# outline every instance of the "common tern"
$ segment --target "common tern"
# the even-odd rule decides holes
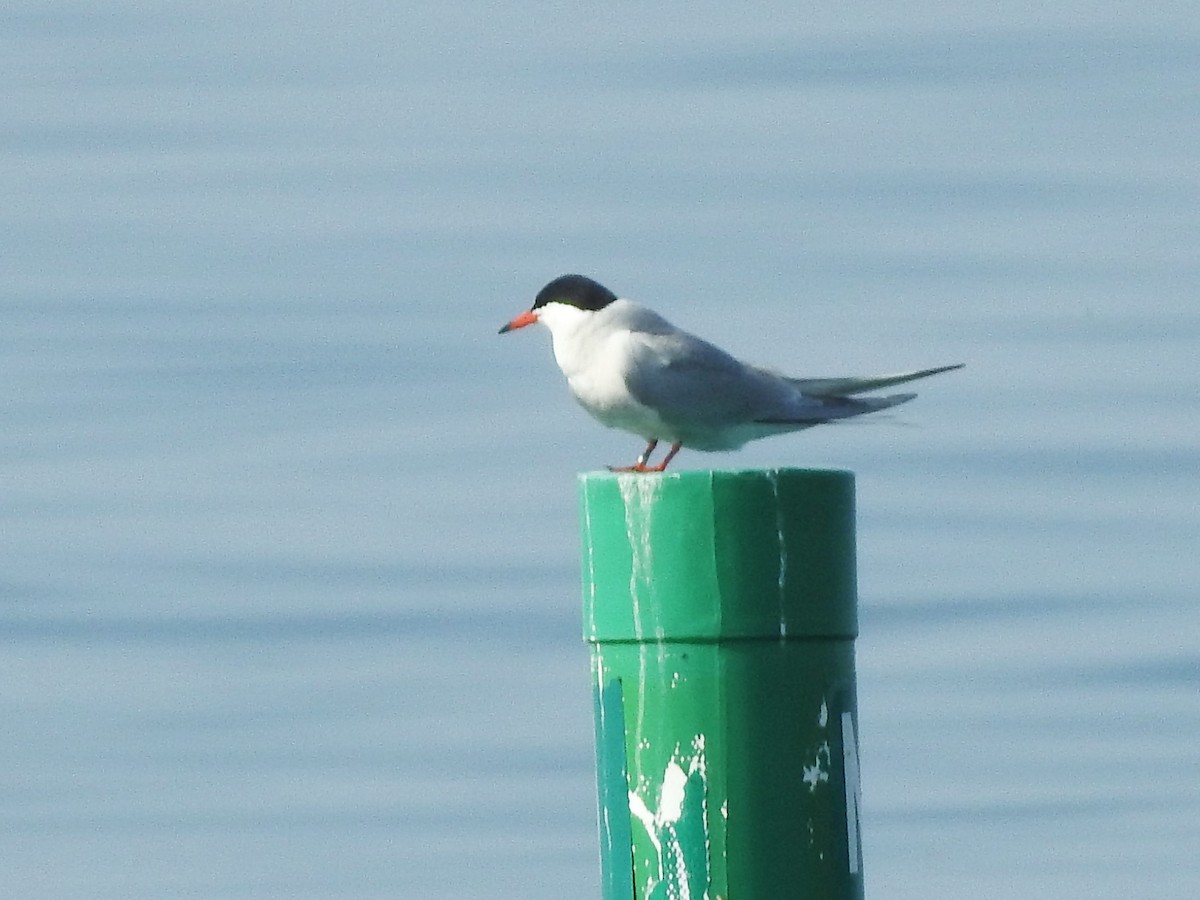
[[[963,367],[957,364],[877,377],[791,378],[742,362],[711,343],[679,329],[648,308],[620,297],[590,278],[572,273],[555,279],[542,288],[531,307],[500,328],[500,335],[539,322],[550,330],[554,355],[575,399],[600,423],[638,435],[649,443],[634,465],[609,468],[619,472],[663,472],[682,447],[704,451],[726,451],[740,448],[749,441],[893,407],[916,397],[913,392],[866,398],[857,395]],[[648,463],[659,441],[670,441],[670,450],[656,466]]]

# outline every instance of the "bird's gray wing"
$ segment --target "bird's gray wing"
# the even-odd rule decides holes
[[[812,397],[846,397],[869,391],[888,387],[949,371],[962,368],[964,364],[956,364],[891,375],[871,377],[823,378],[788,378],[787,381],[799,389],[802,393]]]
[[[687,333],[659,334],[648,337],[635,333],[630,334],[629,364],[624,374],[627,389],[638,402],[655,410],[667,422],[691,425],[721,426],[737,422],[748,422],[777,413],[785,399],[796,392],[784,380],[762,370],[744,364],[714,345]]]

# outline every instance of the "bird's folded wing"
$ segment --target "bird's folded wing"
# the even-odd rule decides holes
[[[679,334],[646,342],[632,334],[627,368],[624,373],[626,386],[636,401],[655,410],[665,420],[670,422],[720,425],[728,423],[749,421],[779,408],[779,399],[789,391],[781,391],[778,379],[745,365],[717,347],[691,335]]]

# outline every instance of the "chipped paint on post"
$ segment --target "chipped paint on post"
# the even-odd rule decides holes
[[[657,870],[647,873],[639,896],[648,897],[662,896],[670,900],[695,900],[708,897],[709,839],[707,820],[707,785],[703,735],[695,735],[688,753],[677,748],[669,760],[657,784],[643,784],[642,793],[630,790],[629,807],[632,818],[641,824],[647,838],[657,854]]]

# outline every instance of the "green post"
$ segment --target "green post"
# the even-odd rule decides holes
[[[852,900],[863,896],[853,638],[857,635],[853,475],[841,471],[777,470],[773,471],[687,471],[661,475],[591,473],[581,476],[584,630],[593,651],[603,900]]]

